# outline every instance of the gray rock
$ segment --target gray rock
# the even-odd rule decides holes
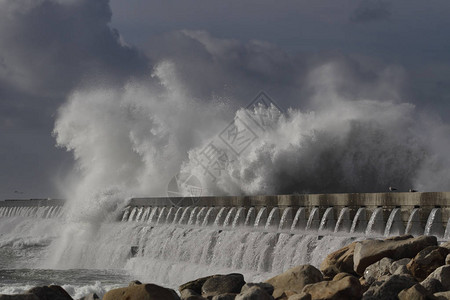
[[[354,271],[354,262],[353,264],[354,256],[354,250],[357,242],[354,242],[328,255],[325,259],[320,266],[320,270],[324,275],[329,278],[333,278],[336,274],[344,272],[356,275]]]
[[[415,278],[420,281],[424,280],[429,275],[435,270],[439,267],[445,264],[445,260],[447,255],[449,254],[449,250],[447,248],[436,246],[431,246],[422,250],[408,263],[407,267]]]
[[[390,268],[390,273],[393,274],[397,271],[397,269],[403,266],[405,266],[409,263],[411,259],[409,258],[402,258],[404,259],[400,259],[393,262]]]
[[[245,283],[244,278],[242,274],[233,273],[226,275],[216,275],[206,280],[202,286],[202,296],[205,297],[219,295],[229,293],[233,293],[237,294],[240,293],[242,287]]]
[[[407,289],[416,284],[416,282],[412,276],[393,275],[391,276],[387,276],[381,280],[374,282],[369,288],[363,295],[362,300],[376,300],[380,299],[387,300],[397,300],[398,298],[397,296],[402,290]]]
[[[364,277],[366,281],[369,285],[376,281],[379,278],[384,275],[390,275],[390,268],[393,262],[393,260],[389,258],[385,257],[379,261],[367,267],[364,272]]]
[[[421,236],[414,238],[411,236],[401,236],[399,237],[394,237],[383,240],[367,240],[356,243],[353,256],[354,270],[357,274],[362,275],[364,274],[364,270],[370,265],[386,257],[396,260],[403,258],[412,258],[420,251],[429,246],[437,246],[437,238],[434,236]]]
[[[340,299],[355,300],[359,300],[362,295],[362,288],[359,281],[356,277],[352,276],[346,276],[339,280],[328,281],[324,281],[307,285],[303,288],[303,292],[311,295],[312,299],[331,300]]]
[[[272,295],[274,290],[274,288],[271,284],[263,282],[259,283],[247,283],[243,286],[241,290],[241,294],[251,287],[256,286],[263,289],[270,295]]]
[[[450,255],[449,253],[446,257],[445,262],[445,264],[450,264]]]
[[[266,281],[274,287],[273,297],[276,298],[280,297],[285,291],[292,291],[296,293],[300,293],[305,285],[322,281],[323,279],[322,273],[316,268],[310,265],[301,265],[290,269],[285,272],[274,277]]]
[[[263,288],[256,286],[252,286],[240,294],[236,296],[235,300],[273,300],[274,298],[266,292]]]
[[[450,265],[445,265],[438,268],[434,271],[423,281],[421,283],[424,287],[428,289],[427,287],[430,286],[430,282],[428,282],[435,278],[438,282],[439,281],[442,286],[443,290],[440,291],[446,291],[450,290]]]

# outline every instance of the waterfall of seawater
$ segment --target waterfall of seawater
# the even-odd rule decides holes
[[[68,239],[64,241],[64,248],[59,250],[63,258],[53,268],[119,269],[128,271],[134,278],[173,287],[192,279],[216,273],[239,272],[244,274],[247,280],[264,280],[289,268],[301,264],[311,264],[318,266],[327,254],[355,240],[364,238],[368,235],[381,237],[406,233],[419,234],[436,234],[446,237],[450,234],[439,221],[442,216],[440,207],[431,210],[425,229],[420,226],[419,209],[412,210],[405,228],[402,222],[400,207],[385,213],[389,216],[384,223],[382,207],[370,211],[365,208],[359,208],[351,219],[351,210],[345,206],[338,212],[331,207],[322,210],[318,207],[282,208],[204,207],[126,207],[117,222],[106,221],[94,227],[87,223],[74,224],[73,228],[66,225]],[[61,232],[64,210],[58,206],[0,207],[0,246],[11,245],[35,244],[44,250]],[[53,252],[41,251],[32,259],[22,263],[32,263],[32,267],[38,266],[47,267],[45,255]],[[79,232],[90,233],[85,236]]]

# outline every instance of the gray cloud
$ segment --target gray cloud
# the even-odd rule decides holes
[[[62,104],[69,92],[78,86],[110,84],[120,85],[132,76],[141,76],[148,71],[148,60],[137,49],[123,44],[117,31],[109,27],[111,12],[108,1],[64,1],[43,0],[39,1],[1,1],[0,6],[0,146],[3,150],[0,162],[2,173],[0,198],[18,196],[11,193],[14,189],[32,190],[32,194],[23,194],[24,197],[35,197],[39,195],[55,195],[52,185],[53,176],[58,168],[68,157],[63,150],[55,149],[51,133],[57,107]]]
[[[391,15],[390,9],[390,5],[388,2],[381,0],[364,0],[359,3],[358,7],[354,10],[350,17],[351,21],[356,23],[375,22],[373,21],[387,20]]]
[[[448,19],[443,9],[431,7],[423,14],[416,13],[423,4],[418,1],[410,1],[407,7],[400,9],[400,4],[381,1],[364,1],[356,3],[295,1],[288,1],[283,5],[276,5],[271,1],[232,2],[214,1],[202,1],[200,5],[193,1],[184,1],[175,6],[167,2],[112,1],[114,26],[118,26],[124,38],[110,24],[112,13],[108,1],[71,1],[42,0],[34,2],[22,1],[0,2],[0,144],[3,148],[0,169],[9,170],[15,167],[28,175],[22,177],[15,171],[14,180],[2,180],[0,190],[10,192],[13,181],[32,188],[34,194],[52,194],[51,182],[41,175],[46,168],[45,177],[50,176],[60,162],[67,171],[69,158],[61,149],[55,149],[50,135],[56,110],[73,90],[81,87],[102,89],[112,85],[119,89],[123,83],[132,79],[147,80],[152,66],[166,60],[172,61],[177,78],[188,96],[203,101],[227,101],[233,109],[247,104],[259,90],[264,89],[286,108],[290,106],[311,109],[309,98],[320,91],[324,96],[328,92],[350,100],[367,99],[414,102],[418,107],[436,111],[447,119],[445,112],[450,112],[448,101],[450,93],[447,87],[449,72],[448,39],[444,39],[448,32]],[[308,81],[316,70],[333,71],[335,75],[322,78],[318,75],[313,86]],[[123,40],[136,42],[141,50],[126,44]],[[442,1],[438,4],[445,9],[448,2]],[[355,22],[368,24],[363,26],[355,26]],[[148,80],[149,86],[158,83]],[[21,159],[19,155],[33,159]]]

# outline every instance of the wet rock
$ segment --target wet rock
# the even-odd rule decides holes
[[[290,269],[285,272],[274,277],[266,281],[274,287],[273,297],[276,298],[280,297],[284,291],[290,290],[297,293],[300,293],[305,285],[318,282],[323,280],[322,273],[316,268],[310,265],[301,265]]]
[[[379,261],[367,267],[364,272],[364,277],[366,281],[369,285],[376,281],[379,278],[384,275],[391,275],[390,270],[390,268],[393,262],[393,260],[389,258],[385,257],[386,258],[383,258]]]
[[[240,293],[242,287],[245,283],[243,275],[236,273],[224,275],[216,275],[206,280],[202,286],[202,296],[206,297],[229,293],[233,293],[237,294]]]
[[[57,285],[49,285],[51,286],[35,287],[27,291],[26,293],[30,294],[34,294],[41,300],[73,300],[71,296],[61,287]]]
[[[429,246],[437,246],[437,239],[433,236],[422,236],[414,238],[411,236],[401,236],[382,240],[368,240],[356,243],[354,253],[354,270],[358,275],[363,275],[365,269],[370,265],[386,257],[396,260],[403,258],[412,258],[420,251]]]
[[[373,283],[369,288],[363,295],[362,300],[376,300],[380,299],[387,300],[395,300],[399,298],[397,296],[402,290],[407,289],[416,284],[416,282],[412,276],[393,275],[391,276],[386,276],[380,280]]]
[[[362,295],[361,285],[359,281],[356,277],[352,276],[348,276],[336,281],[324,281],[312,284],[309,284],[304,287],[303,292],[310,294],[312,300],[331,300],[346,299],[350,300],[355,299],[360,299]]]
[[[450,291],[445,291],[447,292],[439,292],[434,294],[434,296],[435,296],[437,300],[450,300]]]
[[[248,288],[243,292],[240,293],[242,294],[237,295],[235,299],[238,300],[273,300],[274,298],[266,292],[266,290],[258,286],[252,286]]]
[[[103,300],[159,300],[163,299],[168,300],[180,300],[179,296],[176,294],[174,290],[166,288],[153,284],[141,284],[122,288],[114,289],[109,291],[104,295]]]
[[[182,290],[186,289],[190,289],[196,292],[196,293],[201,294],[202,292],[201,288],[206,281],[206,280],[218,275],[212,275],[210,276],[199,278],[195,280],[190,281],[179,286],[178,290],[179,290],[180,294]]]
[[[435,292],[446,291],[450,290],[450,265],[445,265],[438,268],[429,275],[425,280],[421,282],[422,285],[430,291],[434,293]],[[441,286],[441,290],[437,290],[440,286],[434,281],[438,281],[442,287]]]
[[[356,274],[354,271],[354,265],[353,260],[354,250],[357,243],[358,242],[354,242],[328,255],[325,260],[321,263],[320,268],[321,272],[327,277],[331,278],[335,276],[335,275],[339,273],[344,272],[352,274]]]
[[[260,283],[247,283],[242,287],[241,292],[242,293],[246,291],[248,289],[254,286],[256,286],[263,289],[270,295],[272,295],[273,291],[274,291],[274,287],[270,284],[268,283],[262,282]]]
[[[408,263],[407,268],[411,273],[417,280],[422,281],[437,268],[445,264],[445,259],[449,252],[447,248],[436,246],[431,246],[422,250]]]
[[[431,293],[427,290],[421,285],[420,284],[416,284],[408,289],[402,290],[398,295],[398,299],[401,300],[436,300],[436,296],[435,298],[432,293]]]

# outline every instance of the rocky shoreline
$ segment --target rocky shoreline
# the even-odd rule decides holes
[[[178,294],[173,290],[150,283],[146,284],[136,281],[132,282],[126,287],[110,290],[103,296],[103,300],[245,300],[259,299],[264,300],[274,299],[278,300],[361,299],[367,300],[378,299],[397,299],[404,300],[427,299],[450,299],[450,241],[439,245],[436,236],[397,236],[381,240],[372,239],[354,242],[328,255],[321,264],[320,270],[311,265],[299,265],[261,283],[245,282],[243,275],[236,273],[221,275],[214,275],[197,279],[181,285]],[[33,288],[23,294],[11,295],[0,295],[0,300],[73,300],[62,287],[53,285]],[[99,299],[96,294],[90,294],[78,300],[88,300]]]

